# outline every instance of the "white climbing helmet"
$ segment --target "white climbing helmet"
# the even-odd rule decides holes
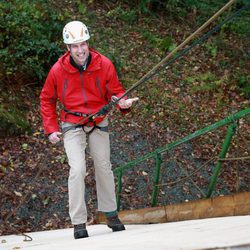
[[[86,26],[86,25],[79,21],[72,21],[68,23],[67,23],[64,28],[63,31],[63,40],[65,44],[73,44],[85,41],[89,39],[90,37],[88,30]]]

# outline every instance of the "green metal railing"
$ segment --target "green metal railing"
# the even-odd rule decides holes
[[[161,155],[165,152],[169,150],[174,148],[179,145],[187,142],[195,138],[205,134],[221,127],[229,124],[226,135],[225,139],[222,145],[222,149],[219,155],[217,163],[214,169],[214,171],[209,184],[208,191],[206,197],[211,197],[217,180],[218,175],[220,171],[222,163],[221,159],[225,157],[233,137],[236,132],[237,125],[236,121],[250,114],[250,108],[241,111],[237,113],[231,115],[226,118],[206,127],[195,132],[185,137],[168,144],[160,148],[156,149],[156,150],[126,164],[120,167],[114,168],[114,173],[117,177],[118,182],[117,187],[117,203],[118,211],[120,208],[120,196],[122,189],[122,178],[124,171],[130,169],[138,164],[147,160],[151,158],[155,158],[156,162],[154,181],[154,186],[152,194],[151,206],[153,207],[156,206],[159,186],[161,165],[162,161]]]

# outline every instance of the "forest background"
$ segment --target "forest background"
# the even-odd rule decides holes
[[[66,50],[62,40],[62,30],[67,21],[80,20],[88,26],[91,34],[90,45],[111,59],[115,66],[120,80],[125,88],[129,88],[225,4],[225,0],[210,1],[202,0],[158,0],[114,1],[28,0],[0,1],[0,89],[0,197],[1,234],[10,233],[14,230],[31,231],[70,227],[67,199],[67,178],[69,168],[62,144],[50,145],[43,131],[39,109],[39,95],[49,69]],[[110,127],[112,162],[115,168],[222,119],[249,106],[250,89],[249,78],[249,29],[250,13],[249,8],[223,27],[202,44],[195,48],[175,63],[152,78],[131,94],[140,98],[130,114],[123,116],[114,109],[110,113]],[[173,149],[164,156],[164,166],[161,173],[162,185],[159,190],[158,205],[174,203],[203,198],[225,135],[226,126]],[[121,209],[134,209],[150,206],[152,186],[154,175],[154,162],[150,160],[129,170],[123,177],[123,189],[121,195]],[[249,160],[224,162],[214,195],[223,195],[250,190]],[[229,157],[249,157],[250,121],[248,116],[238,122],[238,129],[228,152]],[[91,159],[88,155],[87,196],[90,223],[96,223],[96,199],[94,173]],[[237,0],[234,5],[209,27],[206,32],[248,2]],[[25,201],[9,219],[9,214],[17,208],[27,193]],[[36,173],[42,168],[42,174],[35,180]]]

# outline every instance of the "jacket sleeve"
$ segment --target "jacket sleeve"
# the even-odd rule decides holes
[[[59,131],[58,118],[57,111],[56,113],[57,94],[56,79],[52,68],[49,73],[46,80],[41,92],[40,97],[40,112],[42,117],[44,132],[45,130],[45,134],[49,134],[54,132]]]
[[[111,100],[111,98],[113,95],[119,98],[120,97],[125,93],[125,91],[123,87],[118,78],[114,65],[110,61],[109,69],[107,70],[108,74],[108,78],[106,87],[107,89],[107,96],[108,100]],[[117,103],[117,107],[119,108],[122,113],[126,114],[126,113],[130,112],[131,109],[130,108],[126,109],[121,109]],[[126,97],[123,98],[126,99]]]

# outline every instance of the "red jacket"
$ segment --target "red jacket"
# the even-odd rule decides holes
[[[85,71],[81,72],[70,64],[70,53],[66,52],[54,65],[51,69],[48,75],[45,83],[40,95],[40,100],[41,112],[45,133],[47,134],[59,131],[58,118],[56,110],[56,105],[58,98],[60,102],[68,111],[79,112],[89,115],[99,111],[102,107],[108,103],[113,95],[119,97],[125,92],[121,84],[118,79],[114,66],[110,60],[93,49],[90,49],[91,57],[90,63]],[[65,111],[61,109],[60,120],[77,124],[83,117],[76,116],[65,112]],[[96,123],[98,124],[105,117],[96,117]]]

